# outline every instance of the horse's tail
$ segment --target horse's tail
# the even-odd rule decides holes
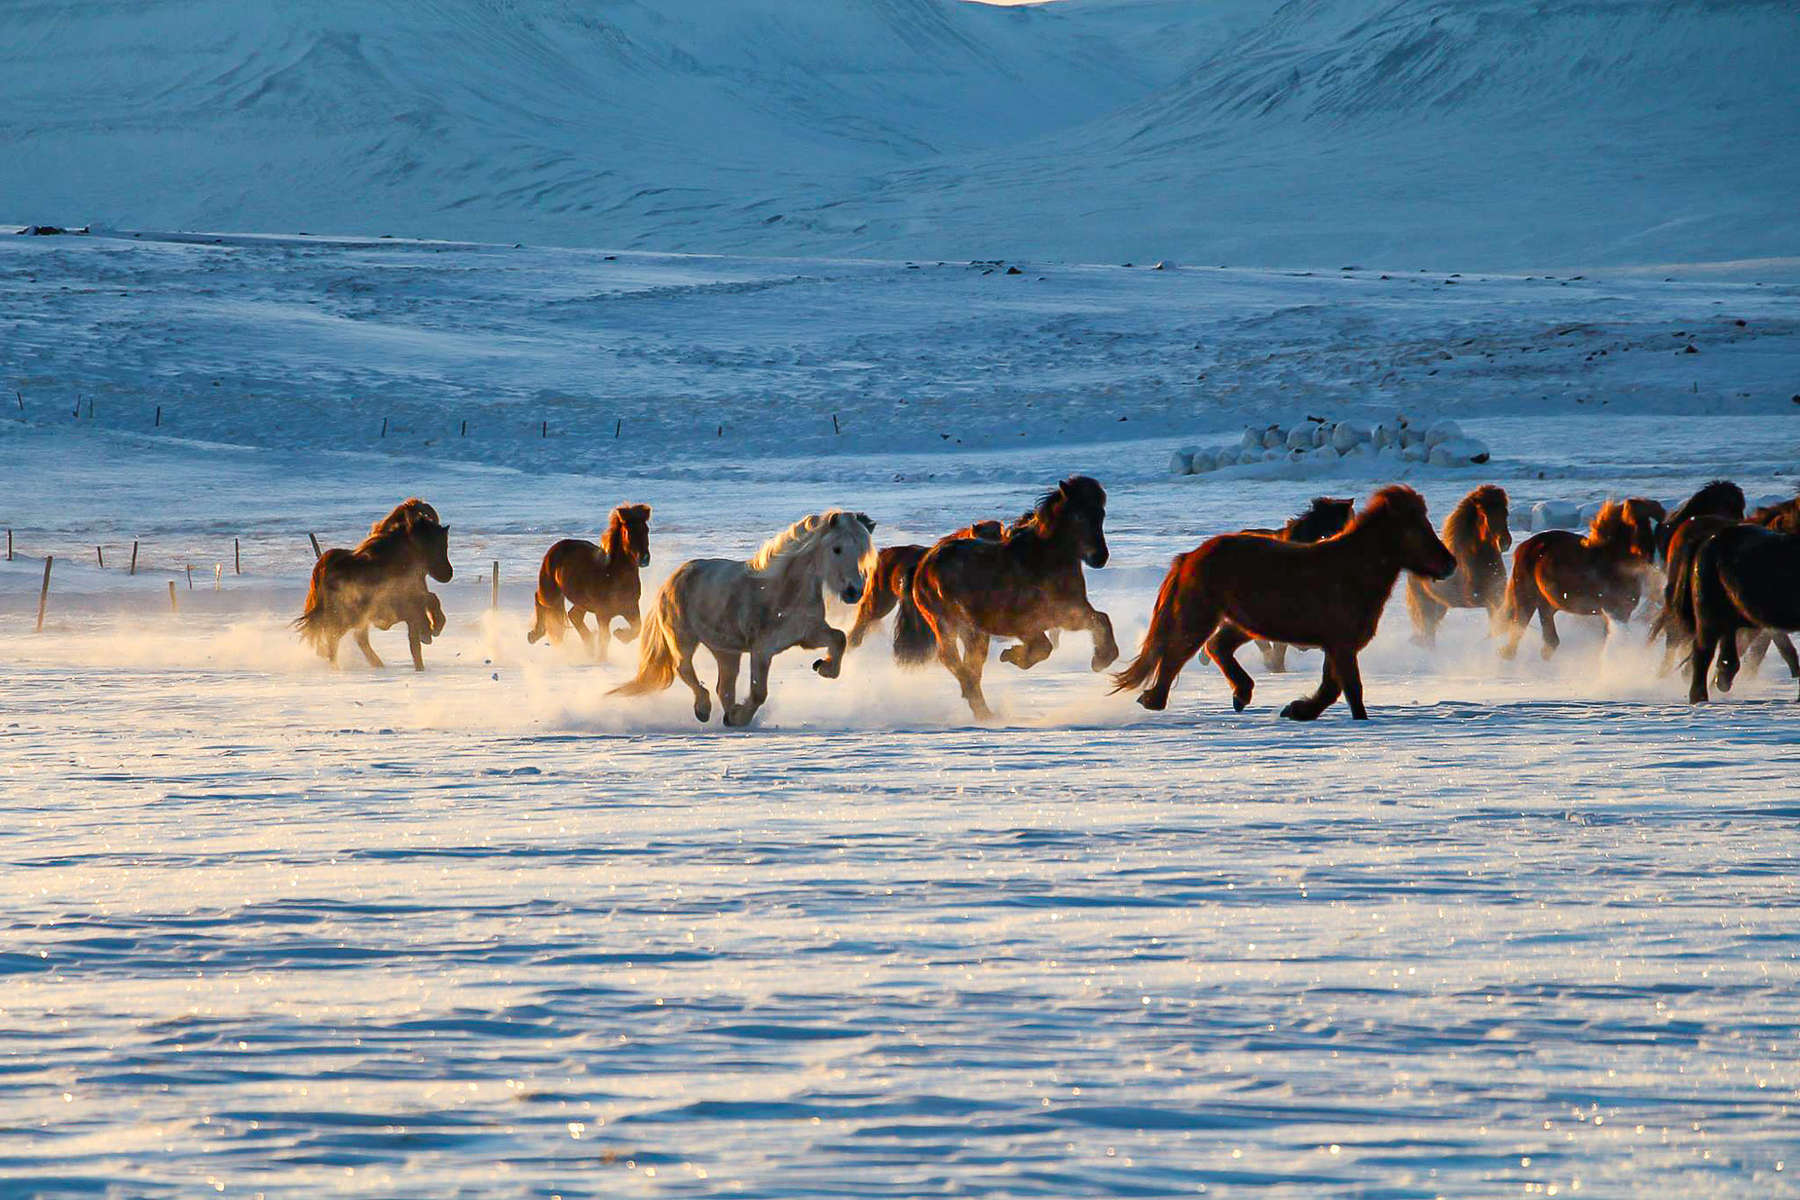
[[[926,662],[935,654],[938,644],[937,632],[925,616],[916,600],[915,589],[919,564],[901,570],[897,577],[898,607],[894,628],[894,652],[896,660],[903,665],[917,665]]]
[[[290,627],[299,633],[303,642],[312,646],[323,654],[327,648],[327,616],[328,566],[339,552],[334,549],[327,552],[317,560],[311,574],[308,592],[302,614],[290,623]]]
[[[1152,679],[1176,637],[1180,582],[1185,558],[1183,554],[1172,562],[1159,589],[1149,624],[1136,656],[1125,668],[1112,675],[1113,692],[1142,687]]]
[[[675,680],[678,657],[673,624],[675,603],[671,587],[666,583],[644,621],[640,636],[640,661],[638,671],[634,678],[611,690],[608,694],[627,696],[642,695],[667,689]]]
[[[561,640],[566,621],[565,598],[560,588],[550,554],[548,552],[540,568],[534,600],[535,619],[533,628],[527,635],[528,643],[535,643],[548,634],[554,643]]]
[[[1678,553],[1675,558],[1666,562],[1663,611],[1659,614],[1650,631],[1650,641],[1654,642],[1659,635],[1667,635],[1671,645],[1692,643],[1696,632],[1694,576],[1700,557],[1698,548],[1685,537],[1681,545],[1670,548]]]

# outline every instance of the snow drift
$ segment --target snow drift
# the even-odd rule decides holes
[[[0,12],[0,145],[11,168],[0,186],[0,220],[246,230],[313,230],[705,251],[1304,264],[1351,262],[1491,268],[1743,258],[1792,253],[1800,225],[1790,198],[1800,187],[1800,26],[1782,1],[1515,4],[1501,0],[1402,0],[1377,10],[1350,0],[1175,5],[1164,0],[1072,0],[1043,8],[999,9],[948,0],[612,0],[371,0],[163,0],[145,5],[27,0]]]

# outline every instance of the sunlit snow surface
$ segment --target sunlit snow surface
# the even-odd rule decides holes
[[[1113,560],[1092,586],[1134,647],[1167,556],[1212,532],[1277,519],[1318,491],[1365,494],[1377,478],[1171,479],[1160,473],[1174,444],[1232,437],[1251,408],[1451,411],[1497,447],[1487,474],[1412,469],[1436,516],[1477,481],[1504,482],[1519,504],[1635,491],[1673,500],[1720,472],[1758,493],[1789,490],[1800,437],[1779,380],[1796,378],[1791,289],[1729,281],[1492,282],[1489,301],[1397,280],[1080,273],[1042,284],[959,272],[966,348],[909,325],[904,266],[809,264],[791,273],[841,279],[800,316],[766,293],[663,294],[695,387],[748,426],[719,471],[669,423],[608,468],[614,401],[650,416],[641,378],[607,387],[528,347],[507,371],[445,353],[442,381],[397,345],[417,309],[374,308],[332,349],[244,312],[236,342],[133,249],[92,245],[0,247],[25,421],[0,422],[1,501],[24,558],[0,567],[0,1195],[872,1195],[1790,1195],[1800,1068],[1794,686],[1773,663],[1707,709],[1690,709],[1631,627],[1605,645],[1577,620],[1559,657],[1498,665],[1477,615],[1454,615],[1435,656],[1410,645],[1400,605],[1364,659],[1373,721],[1282,724],[1278,706],[1314,684],[1319,658],[1302,653],[1235,715],[1215,670],[1192,665],[1164,715],[1107,695],[1077,634],[1031,674],[989,666],[997,726],[972,726],[942,671],[897,672],[878,637],[831,683],[784,659],[756,730],[699,729],[680,695],[609,701],[634,647],[601,667],[523,640],[536,554],[626,499],[655,503],[653,577],[694,553],[739,553],[809,509],[854,502],[890,541],[1021,508],[1060,473],[1087,468],[1109,484]],[[415,676],[394,633],[375,638],[391,669],[328,671],[287,632],[309,569],[306,531],[339,545],[412,490],[444,509],[459,577],[441,589],[453,623]],[[1005,450],[1012,303],[972,289],[1040,285],[1068,350],[1032,370],[1076,415]],[[857,344],[871,370],[815,376],[817,410],[754,407],[755,369],[693,356],[751,338]],[[1107,347],[1230,320],[1232,397],[1147,381]],[[958,372],[980,448],[928,450],[898,419]],[[569,388],[578,475],[549,473],[536,413],[506,408],[506,384]],[[437,423],[436,444],[344,434],[372,378]],[[530,312],[525,292],[437,319],[471,345],[498,342]],[[1405,363],[1478,334],[1516,359],[1467,366],[1453,389]],[[1140,428],[1126,441],[1078,378],[1112,370]],[[837,453],[801,420],[836,407],[862,442]],[[46,633],[31,633],[44,551],[57,554]],[[504,412],[511,434],[456,436],[462,392],[488,431]],[[236,294],[269,286],[254,262],[215,273]],[[447,312],[458,285],[424,270],[413,286]],[[1344,382],[1353,337],[1387,370]],[[705,265],[642,265],[686,290]],[[916,389],[878,381],[926,357]],[[501,610],[488,612],[490,561],[502,562]],[[102,396],[95,419],[71,415],[76,393]],[[609,325],[583,327],[606,363]],[[160,402],[178,437],[141,419]]]

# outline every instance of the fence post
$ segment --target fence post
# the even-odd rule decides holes
[[[52,566],[54,559],[54,555],[46,555],[35,628],[34,632],[41,633],[44,623],[47,605],[47,598]]]
[[[169,597],[171,605],[171,611],[178,613],[179,609],[175,582],[172,578],[168,583]]]
[[[139,544],[137,540],[133,541],[128,575],[135,575],[135,568],[138,556],[138,552]]]
[[[234,536],[234,574],[241,575],[241,552],[239,539]]]
[[[499,560],[493,560],[491,578],[491,608],[497,609],[499,605]]]
[[[315,559],[322,558],[322,550],[315,534],[309,532],[308,536],[315,554]]]
[[[96,555],[98,568],[104,570],[104,563],[103,550],[100,545],[96,545]]]

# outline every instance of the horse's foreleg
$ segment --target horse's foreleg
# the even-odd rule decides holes
[[[1032,636],[1022,639],[1019,643],[1002,651],[999,657],[1001,661],[1009,663],[1022,670],[1027,670],[1048,658],[1053,650],[1053,644],[1047,632],[1040,632]]]
[[[1085,628],[1090,631],[1094,642],[1094,652],[1091,661],[1091,669],[1096,672],[1102,671],[1116,662],[1120,655],[1120,650],[1115,638],[1112,624],[1108,614],[1085,604],[1078,626],[1073,624],[1070,628]]]
[[[852,627],[847,636],[847,648],[855,648],[860,645],[872,628],[898,605],[899,599],[897,591],[878,580],[872,580],[858,607]]]
[[[384,668],[385,664],[377,655],[373,649],[369,639],[369,630],[367,626],[361,626],[355,631],[354,640],[371,666],[378,669]]]
[[[1331,650],[1326,650],[1320,686],[1312,696],[1292,701],[1284,707],[1281,714],[1284,718],[1300,721],[1310,721],[1316,718],[1342,695],[1343,688],[1339,677],[1338,666],[1342,656]],[[1358,675],[1358,699],[1353,709],[1353,715],[1360,707],[1360,679]],[[1351,671],[1355,670],[1354,653],[1349,656]]]
[[[978,720],[987,721],[993,716],[982,691],[981,681],[991,643],[987,635],[971,631],[963,633],[960,667],[951,667],[957,676],[963,697]]]
[[[1715,685],[1720,692],[1730,692],[1741,665],[1738,644],[1740,630],[1734,627],[1726,630],[1717,638],[1717,668],[1714,678]]]
[[[1774,632],[1765,628],[1757,630],[1749,636],[1740,652],[1742,669],[1746,670],[1753,676],[1758,674],[1769,650],[1773,644]]]
[[[727,725],[737,727],[747,726],[761,706],[766,702],[768,694],[768,677],[772,658],[771,654],[759,650],[751,652],[751,676],[750,697],[747,703],[734,706],[726,711],[724,719]]]
[[[1797,656],[1795,646],[1785,631],[1772,631],[1771,641],[1789,671],[1791,678],[1800,679],[1800,656]]]
[[[1407,582],[1407,604],[1414,631],[1412,641],[1421,647],[1432,648],[1436,643],[1436,630],[1447,612],[1447,607],[1429,592],[1421,580],[1409,576]]]
[[[711,701],[706,689],[699,679],[693,662],[698,643],[691,641],[678,641],[676,648],[677,661],[675,670],[678,678],[689,687],[694,697],[694,713],[698,721],[704,724],[710,719]]]
[[[406,625],[409,649],[415,671],[423,672],[424,666],[421,649],[423,642],[419,626],[412,621],[408,621]]]
[[[1232,689],[1234,711],[1241,711],[1251,702],[1255,683],[1235,657],[1235,652],[1250,639],[1250,635],[1228,621],[1218,626],[1204,644],[1208,656],[1225,675]],[[1171,681],[1174,672],[1170,671]],[[1180,670],[1177,663],[1175,671]]]
[[[637,609],[620,614],[627,623],[621,628],[613,631],[613,635],[620,643],[628,643],[637,639],[641,631],[641,617]]]
[[[843,656],[847,645],[847,638],[844,633],[827,625],[823,625],[811,632],[798,644],[807,649],[826,649],[826,656],[813,662],[812,667],[821,677],[835,679],[840,675]]]
[[[716,693],[722,710],[728,716],[737,703],[737,684],[742,658],[742,654],[713,651],[718,668]]]
[[[1715,651],[1715,641],[1711,634],[1703,630],[1696,633],[1690,653],[1690,676],[1689,701],[1691,705],[1708,702],[1707,676]]]

